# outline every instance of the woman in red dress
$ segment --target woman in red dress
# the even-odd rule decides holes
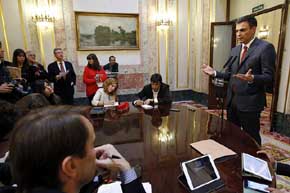
[[[88,63],[84,70],[83,77],[83,82],[85,83],[86,87],[86,94],[89,100],[89,104],[93,98],[95,94],[98,89],[97,82],[97,78],[98,80],[98,81],[103,82],[105,81],[107,77],[106,73],[103,68],[100,64],[96,55],[94,54],[89,54],[87,57]]]

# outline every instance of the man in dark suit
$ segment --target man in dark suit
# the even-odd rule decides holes
[[[78,112],[73,110],[71,111],[61,106],[57,108],[49,108],[41,109],[37,112],[28,114],[17,123],[10,138],[12,142],[9,148],[9,162],[12,169],[13,180],[17,185],[19,192],[42,193],[77,193],[81,190],[82,193],[89,193],[96,192],[101,180],[101,175],[97,179],[95,176],[98,171],[104,173],[104,168],[108,173],[113,172],[120,172],[121,186],[123,193],[146,193],[134,170],[123,156],[116,150],[114,146],[108,144],[97,147],[93,147],[97,139],[95,135],[94,127],[89,120]],[[33,133],[33,144],[31,141],[31,133]],[[86,184],[86,189],[80,189]]]
[[[61,48],[55,48],[54,51],[54,56],[56,57],[56,61],[48,65],[48,72],[49,80],[54,83],[54,93],[61,97],[63,103],[66,104],[73,104],[74,86],[76,83],[76,75],[74,71],[73,66],[70,62],[66,61],[63,60],[63,52]]]
[[[156,73],[152,75],[150,79],[151,83],[145,86],[144,87],[137,95],[139,99],[134,101],[133,104],[139,106],[145,104],[149,105],[149,104],[153,105],[154,104],[163,104],[170,103],[172,102],[169,90],[169,85],[166,84],[162,82],[162,78],[160,74]]]
[[[0,49],[0,65],[7,66],[12,66],[12,63],[8,61],[4,60],[4,55],[5,51],[1,48]]]
[[[114,56],[110,56],[109,59],[109,63],[104,66],[104,70],[106,71],[113,72],[118,72],[118,63],[116,63],[116,57]]]
[[[276,53],[273,45],[265,41],[259,39],[255,37],[257,22],[255,18],[251,16],[246,16],[237,20],[236,25],[236,33],[237,39],[241,44],[233,48],[230,55],[231,59],[225,73],[216,71],[208,65],[203,64],[202,68],[205,73],[211,76],[224,79],[229,81],[227,93],[227,99],[226,103],[227,107],[227,116],[230,121],[241,127],[251,136],[255,139],[258,144],[261,144],[261,138],[259,133],[260,129],[260,114],[266,104],[266,99],[265,88],[273,84],[274,79],[275,63]]]

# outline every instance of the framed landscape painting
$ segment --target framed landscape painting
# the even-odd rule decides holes
[[[126,14],[104,13],[93,13],[75,12],[76,21],[77,39],[77,46],[78,50],[124,50],[139,49],[139,14]]]

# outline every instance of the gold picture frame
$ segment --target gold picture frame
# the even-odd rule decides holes
[[[131,14],[109,13],[99,13],[79,12],[75,12],[76,27],[77,41],[77,48],[79,51],[86,50],[139,50],[139,14]]]

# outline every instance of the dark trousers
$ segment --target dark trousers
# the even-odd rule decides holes
[[[73,92],[72,94],[68,93],[67,94],[64,90],[63,92],[58,92],[60,93],[54,92],[60,97],[62,101],[62,104],[69,105],[73,105],[74,101],[73,96]]]
[[[239,111],[236,107],[236,106],[232,104],[227,110],[227,116],[228,120],[240,127],[242,126],[243,130],[249,134],[260,146],[261,144],[261,139],[259,131],[260,131],[260,113],[262,112],[247,112]]]
[[[89,105],[91,105],[91,101],[92,101],[95,94],[88,96],[87,97],[89,101]]]

